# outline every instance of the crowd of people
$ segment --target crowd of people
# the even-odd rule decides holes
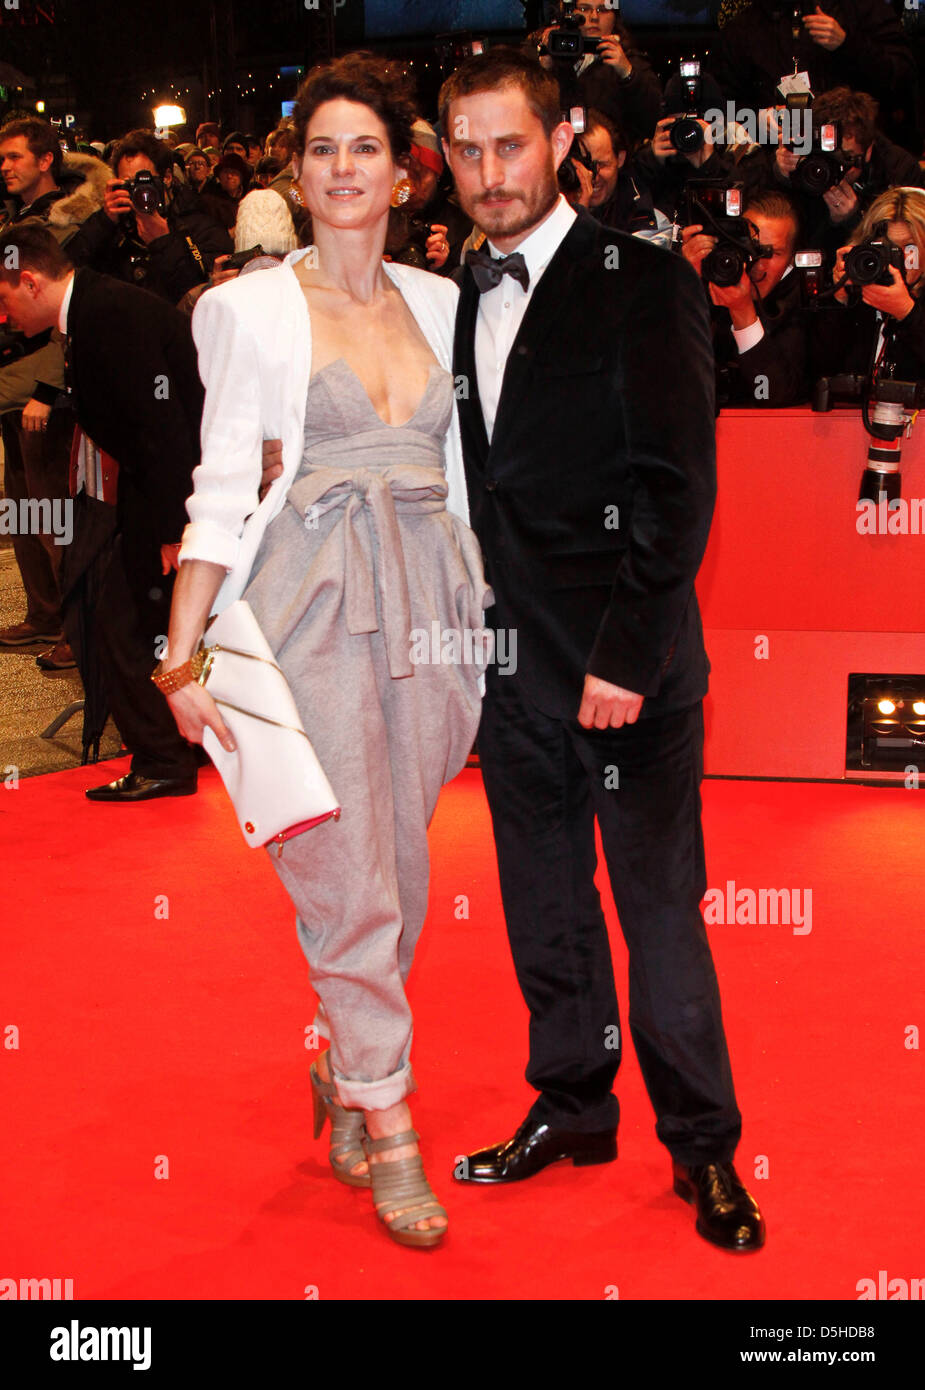
[[[758,1249],[764,1222],[730,1164],[740,1126],[699,902],[703,889],[698,790],[707,666],[693,587],[713,512],[713,402],[781,407],[806,401],[817,373],[925,377],[925,169],[877,128],[877,97],[914,76],[901,30],[878,0],[848,0],[838,21],[818,10],[775,47],[777,14],[759,0],[727,24],[713,70],[662,87],[609,5],[576,5],[598,50],[563,66],[543,30],[517,49],[470,59],[445,84],[433,123],[414,107],[394,68],[354,54],[308,75],[294,114],[261,140],[204,122],[189,143],[134,129],[105,147],[64,152],[51,124],[23,115],[0,126],[5,212],[0,228],[0,309],[8,315],[0,372],[6,496],[66,498],[79,486],[113,509],[115,542],[99,611],[114,713],[133,760],[129,774],[87,793],[93,800],[128,803],[197,790],[191,747],[208,727],[230,748],[228,730],[190,665],[212,605],[245,593],[285,670],[346,807],[340,828],[299,837],[278,868],[294,901],[331,1048],[313,1071],[317,1119],[332,1118],[331,1164],[342,1181],[372,1186],[379,1214],[404,1243],[436,1244],[447,1218],[423,1178],[409,1111],[411,1023],[403,988],[426,907],[426,829],[441,786],[463,763],[479,718],[477,671],[412,672],[395,634],[419,619],[475,626],[493,600],[496,626],[519,633],[521,674],[506,681],[490,669],[479,737],[512,946],[533,1022],[530,1078],[541,1098],[511,1142],[472,1154],[465,1181],[510,1182],[565,1156],[582,1165],[615,1157],[614,1053],[601,1042],[617,1013],[603,921],[593,884],[593,819],[597,814],[637,977],[630,1023],[680,1195],[697,1206],[699,1233],[730,1250]],[[63,627],[61,558],[47,536],[15,536],[27,613],[0,635],[8,648],[46,641],[42,669],[66,669],[75,659]],[[796,109],[773,89],[794,62],[814,86],[807,145],[777,140]],[[879,272],[863,283],[845,272],[850,250],[869,241]],[[561,959],[574,903],[588,945],[580,966]],[[339,698],[325,720],[304,673],[325,671]],[[562,118],[562,93],[576,86],[588,115],[578,135]],[[824,289],[796,263],[809,250],[829,263]],[[599,794],[611,763],[630,775],[618,799]],[[579,439],[582,461],[563,496],[561,462]],[[561,807],[566,828],[550,843],[545,806]],[[718,130],[715,112],[726,99],[763,105],[738,109]],[[611,536],[599,527],[615,497],[623,520]],[[150,682],[169,614],[169,656]],[[550,1004],[549,980],[575,984]],[[653,913],[671,950],[650,941]],[[355,521],[366,505],[376,517],[367,534]],[[478,389],[454,394],[452,372]]]

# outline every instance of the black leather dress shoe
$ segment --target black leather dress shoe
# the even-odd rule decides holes
[[[478,1183],[499,1183],[516,1181],[531,1177],[547,1166],[560,1160],[571,1159],[576,1167],[613,1161],[618,1156],[615,1131],[588,1133],[552,1127],[528,1119],[520,1127],[512,1139],[470,1154],[458,1164],[454,1174],[457,1180]]]
[[[758,1250],[764,1245],[766,1236],[764,1221],[757,1203],[741,1182],[732,1163],[716,1163],[692,1167],[673,1162],[674,1192],[697,1209],[696,1231],[717,1246],[731,1251],[744,1252]]]
[[[148,778],[134,772],[130,772],[117,780],[105,785],[86,790],[85,796],[92,801],[119,802],[135,802],[170,796],[183,796],[195,794],[197,787],[197,778]]]

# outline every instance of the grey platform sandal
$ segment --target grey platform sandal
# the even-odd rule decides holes
[[[413,1229],[416,1223],[434,1216],[447,1216],[446,1211],[437,1200],[424,1173],[420,1153],[400,1159],[369,1163],[374,1204],[379,1218],[392,1238],[400,1244],[421,1247],[434,1247],[446,1234],[447,1226],[422,1230]],[[417,1142],[420,1138],[416,1131],[411,1130],[374,1140],[368,1137],[363,1141],[367,1157],[390,1149]],[[402,1214],[389,1221],[384,1218],[387,1212],[401,1210]]]
[[[313,1103],[314,1139],[320,1138],[326,1120],[330,1120],[331,1130],[330,1137],[329,1160],[336,1177],[349,1186],[369,1188],[372,1182],[368,1174],[354,1174],[349,1170],[367,1159],[363,1146],[367,1136],[363,1111],[344,1107],[336,1102],[336,1088],[333,1081],[323,1081],[315,1064],[310,1067]]]

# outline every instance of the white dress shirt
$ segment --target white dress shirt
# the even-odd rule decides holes
[[[529,285],[527,291],[511,276],[505,273],[500,284],[480,295],[475,334],[475,355],[477,384],[487,435],[491,439],[508,356],[537,283],[576,219],[575,211],[561,194],[552,211],[542,223],[534,229],[515,250],[524,256],[529,274]],[[489,240],[486,245],[493,256],[504,255]]]

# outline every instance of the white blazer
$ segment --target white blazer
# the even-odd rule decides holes
[[[280,512],[302,459],[306,400],[311,372],[311,324],[306,298],[292,266],[308,252],[306,248],[291,252],[277,268],[253,272],[211,289],[198,300],[191,325],[205,394],[201,433],[201,461],[193,473],[194,492],[186,504],[190,520],[183,533],[180,562],[198,558],[225,566],[228,573],[212,609],[216,613],[241,596],[246,587],[265,526]],[[384,270],[398,287],[441,366],[450,372],[458,291],[453,282],[428,271],[384,261]],[[455,391],[453,412],[444,447],[449,509],[467,523],[469,519]],[[258,505],[264,439],[281,438],[283,471]]]

